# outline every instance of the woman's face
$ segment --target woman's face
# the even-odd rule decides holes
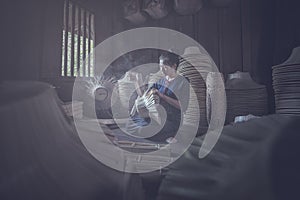
[[[167,76],[168,74],[168,76],[172,75],[176,72],[175,67],[167,66],[169,65],[160,64],[161,69],[163,73]]]

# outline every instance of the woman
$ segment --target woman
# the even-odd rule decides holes
[[[148,91],[159,96],[159,103],[164,109],[166,113],[166,120],[162,128],[156,135],[146,138],[153,141],[162,142],[166,142],[166,139],[170,138],[175,136],[181,123],[182,119],[183,112],[185,112],[187,108],[189,99],[189,92],[190,90],[188,81],[182,76],[177,74],[177,69],[179,62],[179,57],[175,54],[171,52],[167,52],[162,54],[159,58],[160,62],[160,67],[165,76],[165,77],[161,79],[150,87]],[[151,121],[150,117],[142,117],[137,113],[132,116],[132,121],[135,123],[131,123],[128,127],[129,133],[133,131],[138,131],[140,135],[143,135],[143,130],[142,128],[149,125]],[[157,127],[159,127],[157,123],[152,120],[151,129],[144,129],[145,130],[153,130]]]

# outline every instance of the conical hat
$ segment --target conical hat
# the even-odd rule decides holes
[[[201,54],[200,49],[196,46],[193,46],[185,48],[184,53],[182,56],[182,57],[186,57],[190,55],[194,55]]]
[[[295,65],[300,65],[300,47],[295,47],[297,48],[294,48],[291,54],[287,60],[280,64],[273,66],[273,68],[280,67],[280,66]]]

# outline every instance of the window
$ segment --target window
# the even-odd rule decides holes
[[[94,16],[91,12],[77,4],[69,0],[65,0],[64,9],[64,16],[62,46],[62,57],[61,76],[68,77],[76,77],[78,76],[89,77],[94,75],[94,68],[95,62],[94,55],[95,37],[94,20]]]

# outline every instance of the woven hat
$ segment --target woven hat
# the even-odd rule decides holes
[[[281,66],[294,65],[298,64],[299,66],[300,62],[300,47],[297,47],[293,49],[291,54],[287,60],[280,64],[273,66],[273,68],[275,68]]]
[[[263,85],[261,85],[253,81],[253,80],[248,72],[241,72],[237,71],[237,72],[228,75],[228,78],[225,85],[226,89],[235,90],[255,89],[265,88],[265,86]]]
[[[196,46],[193,46],[185,48],[184,52],[185,53],[181,56],[184,57],[191,55],[194,55],[201,54],[200,49]]]

